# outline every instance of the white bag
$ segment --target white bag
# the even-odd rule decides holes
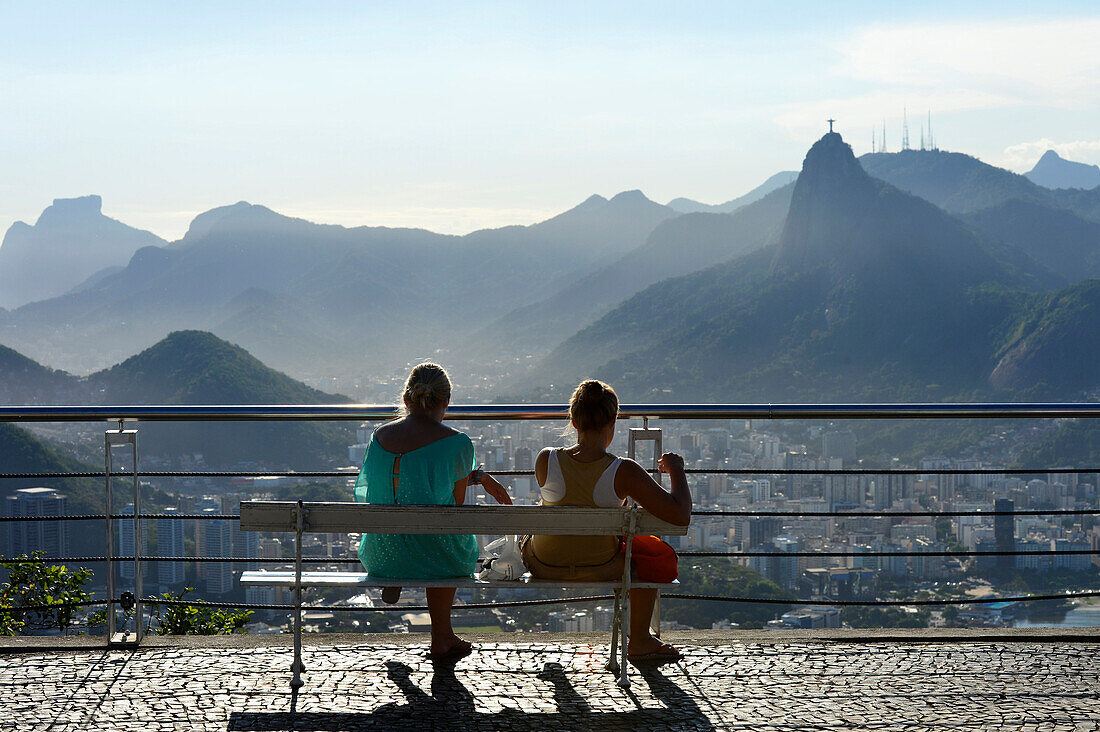
[[[488,544],[484,549],[489,552],[498,551],[498,555],[484,561],[482,570],[478,574],[478,579],[489,580],[519,580],[524,574],[526,570],[519,547],[519,537],[515,535],[506,535]]]

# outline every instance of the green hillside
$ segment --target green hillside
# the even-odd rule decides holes
[[[961,216],[963,221],[981,233],[1015,247],[1024,252],[1038,263],[1057,274],[1069,284],[1100,275],[1100,223],[1085,220],[1072,212],[1035,203],[1013,199],[994,206]]]
[[[65,372],[50,369],[21,354],[0,344],[0,404],[42,404],[55,403],[64,395],[75,389],[77,380]]]
[[[1097,365],[1100,361],[1100,342],[1096,339],[1097,326],[1100,322],[1100,280],[1088,280],[1050,295],[1029,298],[1019,312],[1004,345],[998,353],[999,359],[989,378],[990,384],[996,388],[1011,391],[1036,390],[1043,393],[1051,392],[1069,395],[1076,391],[1094,388],[1100,383]]]
[[[66,456],[25,430],[10,424],[0,423],[0,472],[7,474],[16,473],[92,472],[97,469]],[[101,480],[70,478],[44,479],[39,478],[20,478],[0,480],[0,496],[7,496],[17,489],[42,486],[54,488],[67,494],[69,503],[68,512],[75,514],[101,512],[103,508],[103,486]]]
[[[243,349],[202,331],[179,331],[120,364],[88,377],[87,385],[97,404],[169,404],[192,405],[233,404],[313,404],[347,402],[347,398],[318,391],[264,365]],[[201,453],[210,466],[252,463],[275,467],[315,468],[343,464],[352,432],[347,425],[309,422],[295,423],[195,423],[151,423],[140,425],[143,452],[172,456]]]

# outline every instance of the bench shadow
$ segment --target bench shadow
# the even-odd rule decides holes
[[[372,728],[421,732],[427,729],[584,729],[593,728],[630,731],[647,728],[673,728],[687,730],[711,730],[716,729],[689,694],[655,668],[639,668],[639,674],[663,707],[645,708],[633,692],[626,692],[638,709],[622,712],[593,711],[591,705],[570,683],[563,667],[557,663],[546,663],[536,678],[550,683],[556,712],[526,712],[512,708],[490,713],[476,711],[473,694],[456,678],[454,664],[435,664],[429,693],[417,686],[410,678],[413,670],[404,663],[386,662],[387,675],[404,696],[404,701],[387,703],[370,712],[232,712],[227,730],[269,732],[280,730],[299,730],[315,732]]]

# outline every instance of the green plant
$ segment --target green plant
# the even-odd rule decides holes
[[[0,567],[10,572],[8,581],[0,586],[0,635],[15,635],[25,629],[43,629],[56,628],[66,633],[72,623],[75,607],[68,603],[83,603],[90,600],[90,594],[83,588],[93,574],[91,570],[84,568],[72,570],[63,565],[51,565],[40,562],[45,552],[36,551],[29,555],[21,555],[10,561],[0,562]],[[40,606],[42,605],[59,605],[49,609],[19,611],[20,607]]]
[[[185,604],[181,605],[174,604],[183,599],[186,594],[195,589],[189,586],[175,596],[170,592],[163,593],[158,597],[173,604],[159,603],[153,601],[147,602],[150,612],[150,621],[146,632],[162,635],[224,635],[242,631],[244,625],[253,614],[252,610],[235,610]]]

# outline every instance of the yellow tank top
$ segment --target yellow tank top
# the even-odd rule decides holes
[[[564,450],[556,450],[550,453],[546,482],[540,489],[542,496],[541,505],[560,506],[606,507],[622,504],[614,493],[614,476],[622,460],[609,455],[593,463],[578,462]],[[558,567],[582,567],[603,565],[613,559],[619,552],[618,537],[608,536],[536,535],[531,538],[531,549],[542,564]]]

